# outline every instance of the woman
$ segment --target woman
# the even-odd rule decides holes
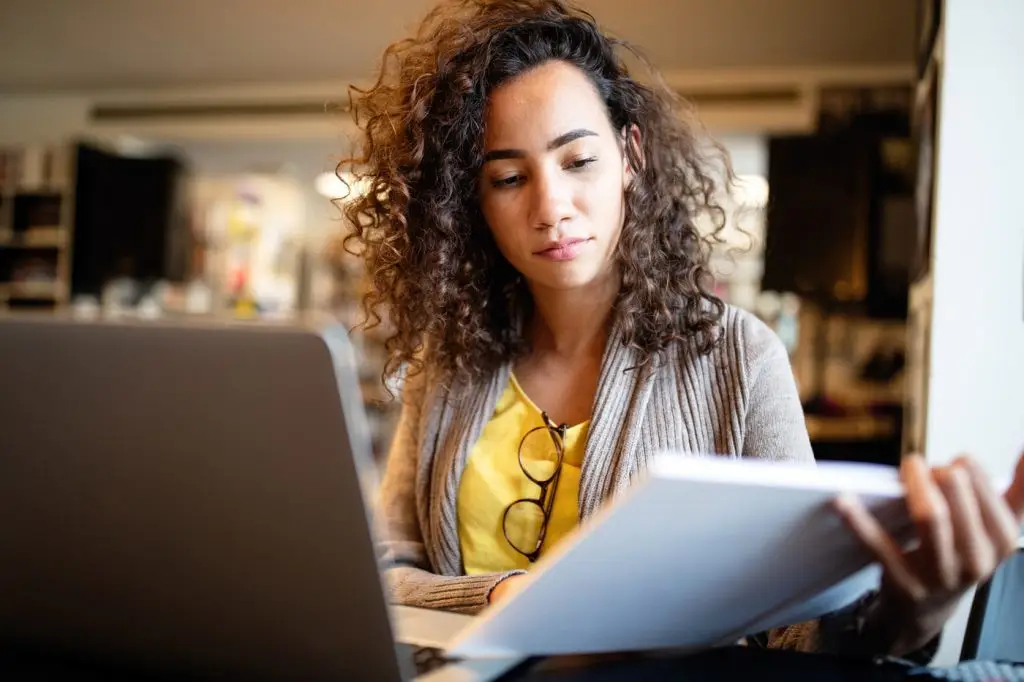
[[[631,78],[615,50],[624,46],[602,34],[591,17],[556,0],[463,0],[445,3],[429,14],[415,36],[389,47],[376,85],[353,93],[354,114],[365,132],[363,154],[340,165],[371,188],[345,208],[373,280],[367,311],[375,321],[385,310],[393,326],[385,375],[409,368],[402,413],[381,490],[381,504],[390,532],[386,545],[392,599],[399,603],[471,612],[509,595],[522,572],[577,524],[624,490],[660,449],[812,463],[813,457],[787,356],[776,336],[753,316],[724,304],[710,293],[709,241],[697,231],[698,215],[709,215],[722,227],[715,148],[702,145],[665,88],[646,86]],[[1005,500],[994,494],[969,459],[933,471],[915,456],[902,467],[912,511],[923,542],[912,554],[902,552],[855,499],[836,505],[855,533],[877,554],[885,569],[884,588],[844,613],[771,633],[772,646],[870,654],[908,654],[933,641],[960,596],[1013,550],[1024,509],[1024,465]]]

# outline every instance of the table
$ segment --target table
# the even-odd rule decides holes
[[[756,680],[788,680],[796,682],[894,682],[905,680],[911,668],[895,663],[876,663],[864,660],[737,646],[682,656],[644,657],[595,657],[575,659],[540,659],[528,660],[497,676],[479,675],[467,669],[452,676],[436,676],[439,680],[494,680],[500,682],[605,682],[664,681],[694,682]],[[46,656],[6,656],[0,653],[0,678],[6,682],[179,682],[190,678],[170,674],[153,676],[126,669],[113,669],[71,659]]]
[[[894,662],[878,663],[866,660],[737,646],[683,656],[654,658],[642,657],[598,661],[594,664],[577,664],[563,665],[540,661],[524,664],[499,679],[503,682],[624,682],[636,680],[694,682],[754,680],[781,680],[827,682],[886,682],[906,679],[910,667]]]

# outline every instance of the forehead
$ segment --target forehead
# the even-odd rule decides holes
[[[611,130],[604,104],[596,89],[586,75],[576,67],[561,61],[552,61],[534,68],[501,85],[490,94],[485,114],[484,144],[486,149],[505,148],[527,149],[542,148],[553,138],[570,130],[583,127],[603,135]]]

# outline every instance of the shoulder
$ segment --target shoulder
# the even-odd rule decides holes
[[[708,354],[699,354],[691,347],[685,345],[678,359],[684,365],[696,364],[714,368],[716,373],[727,376],[744,391],[763,374],[765,369],[774,370],[784,369],[789,372],[789,358],[782,341],[772,329],[754,314],[738,307],[726,304],[719,323],[719,342]]]
[[[736,404],[737,409],[744,410],[747,397],[758,387],[770,387],[785,381],[794,381],[788,354],[780,338],[772,329],[755,315],[745,310],[726,304],[718,323],[716,344],[707,352],[702,352],[694,341],[679,343],[678,352],[669,352],[665,358],[669,366],[659,373],[663,381],[674,381],[691,390],[698,390],[715,396],[717,403]]]
[[[788,368],[789,364],[788,354],[780,338],[772,329],[753,313],[727,304],[721,323],[721,362],[733,364],[738,372],[750,379],[755,379],[765,368],[777,367],[781,364]]]

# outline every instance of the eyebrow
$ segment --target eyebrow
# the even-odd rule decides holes
[[[597,133],[587,129],[579,128],[560,135],[549,142],[546,147],[547,151],[552,151],[569,143],[581,138],[591,136],[597,136]],[[495,149],[484,154],[483,161],[485,163],[496,160],[524,158],[526,155],[525,151],[518,149]]]

